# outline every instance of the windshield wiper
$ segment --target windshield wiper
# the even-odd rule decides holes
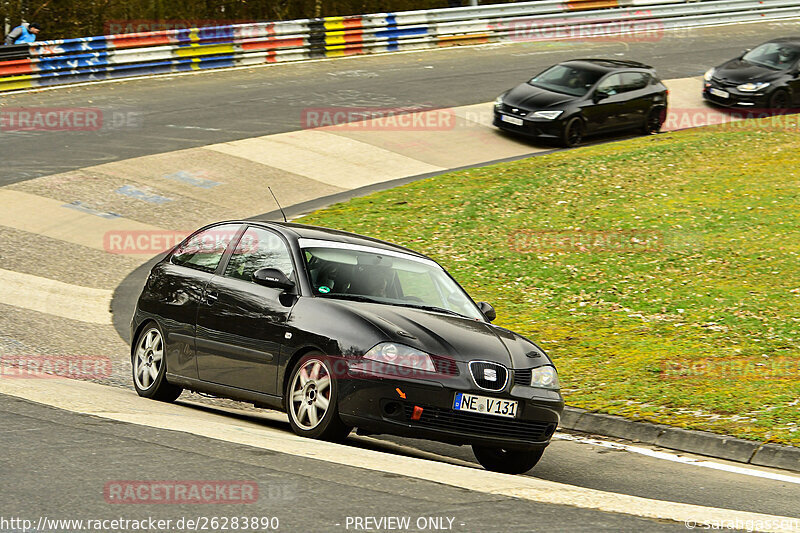
[[[421,305],[406,303],[399,303],[391,302],[395,305],[430,311],[444,313],[453,315],[465,318],[473,318],[466,315],[444,308],[436,306],[426,305]]]
[[[372,303],[379,303],[383,304],[387,303],[366,296],[353,294],[340,294],[320,294],[316,296],[331,299],[340,299]]]

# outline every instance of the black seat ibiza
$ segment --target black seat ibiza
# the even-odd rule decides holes
[[[312,438],[343,440],[355,426],[362,433],[384,433],[472,445],[477,459],[488,469],[510,473],[524,473],[536,464],[557,427],[563,406],[556,370],[547,355],[533,341],[490,323],[496,314],[490,304],[475,302],[442,267],[424,255],[386,242],[339,231],[295,224],[241,221],[213,224],[194,233],[154,266],[140,296],[132,322],[132,360],[134,385],[140,396],[173,402],[184,388],[287,411],[293,431]]]
[[[534,77],[499,96],[494,103],[494,125],[506,131],[536,138],[553,140],[567,147],[579,144],[585,136],[637,129],[646,134],[659,132],[666,118],[668,91],[652,67],[634,61],[607,59],[576,59],[552,66]]]

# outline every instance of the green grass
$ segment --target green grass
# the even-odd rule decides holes
[[[498,311],[496,323],[535,339],[556,361],[568,405],[639,419],[765,441],[800,445],[800,130],[797,117],[784,117],[780,125],[767,120],[645,137],[448,174],[349,201],[306,216],[299,222],[338,228],[396,242],[428,254],[443,264],[477,300],[490,301]]]

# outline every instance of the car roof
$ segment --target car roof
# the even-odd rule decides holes
[[[251,220],[241,222],[260,225],[281,231],[285,236],[297,239],[310,239],[365,246],[398,252],[426,259],[430,259],[425,255],[410,249],[392,243],[361,235],[330,228],[286,222],[280,222]]]
[[[791,44],[800,47],[800,36],[793,36],[787,37],[778,38],[768,41],[762,44],[773,43],[778,43]]]
[[[584,59],[575,59],[563,62],[560,64],[567,64],[579,66],[589,70],[592,70],[604,73],[625,69],[637,69],[654,70],[651,66],[635,61],[611,59],[595,58],[588,58]]]

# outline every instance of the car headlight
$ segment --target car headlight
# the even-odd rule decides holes
[[[532,114],[533,117],[546,119],[548,120],[552,120],[556,118],[561,115],[564,111],[559,110],[557,111],[537,111]]]
[[[711,81],[712,78],[715,72],[715,68],[710,68],[705,72],[703,77],[705,81]]]
[[[554,367],[550,366],[544,366],[532,369],[531,386],[533,387],[551,389],[559,389],[560,385],[558,379],[557,373]]]
[[[754,83],[750,82],[752,83],[747,83],[737,86],[737,89],[744,92],[753,92],[761,90],[769,86],[771,84],[767,82],[758,82]]]
[[[499,95],[494,102],[494,106],[497,108],[501,107],[503,103],[503,95]]]
[[[369,350],[364,356],[364,358],[370,360],[386,364],[430,372],[435,372],[435,367],[430,356],[422,351],[401,344],[389,343],[379,343]]]

